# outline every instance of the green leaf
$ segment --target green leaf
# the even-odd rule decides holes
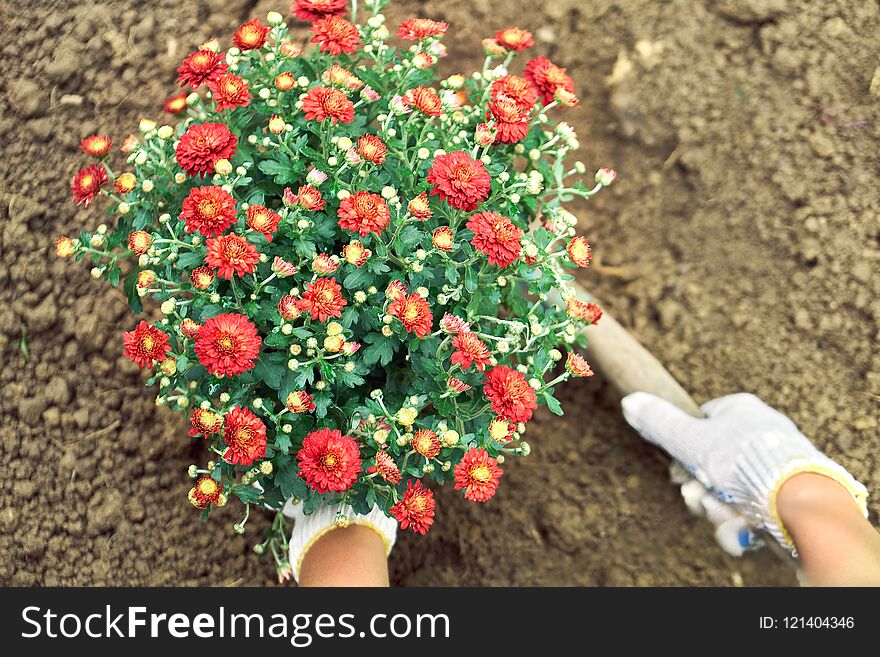
[[[243,503],[258,503],[262,494],[261,491],[254,487],[250,486],[236,486],[232,491]]]
[[[549,410],[553,413],[560,416],[564,415],[560,402],[551,395],[548,391],[544,391],[543,396],[546,404]]]
[[[133,314],[137,314],[141,312],[142,308],[142,303],[140,298],[137,293],[137,278],[139,271],[138,269],[134,268],[129,273],[124,280],[123,285],[123,289],[126,295],[130,309]]]
[[[201,265],[204,259],[204,254],[198,249],[179,254],[176,264],[177,268],[182,269],[189,269]]]
[[[473,265],[465,268],[465,288],[467,292],[473,294],[477,290],[478,284],[478,272]]]
[[[270,362],[264,358],[258,360],[254,369],[254,374],[257,379],[263,382],[268,386],[276,390],[280,387],[282,378],[286,370],[286,366],[282,364]]]
[[[276,472],[274,479],[276,484],[281,490],[285,498],[289,498],[294,497],[300,499],[305,498],[309,493],[308,487],[304,480],[297,475],[292,466],[279,466]]]

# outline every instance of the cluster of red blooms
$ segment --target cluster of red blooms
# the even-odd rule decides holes
[[[124,199],[117,208],[122,215],[140,203],[139,224],[128,218],[122,244],[139,263],[133,274],[138,295],[163,290],[165,321],[152,325],[144,321],[123,335],[124,354],[141,368],[156,366],[190,410],[190,435],[210,441],[228,469],[221,478],[201,471],[188,497],[199,509],[220,506],[235,488],[233,465],[251,477],[272,474],[271,456],[279,451],[312,492],[329,497],[379,483],[388,491],[384,508],[405,528],[424,535],[434,522],[434,494],[406,463],[412,455],[431,473],[435,462],[466,499],[483,503],[494,496],[501,478],[502,446],[517,440],[536,410],[546,368],[530,378],[526,347],[514,352],[462,305],[435,321],[441,305],[452,310],[451,293],[417,274],[426,258],[448,267],[478,267],[478,284],[502,288],[501,275],[528,284],[527,267],[556,267],[556,255],[580,267],[590,266],[591,244],[571,229],[564,250],[536,255],[533,226],[514,211],[512,176],[514,158],[526,148],[520,142],[540,139],[536,118],[551,105],[578,106],[573,83],[566,71],[541,55],[527,62],[522,77],[503,71],[482,78],[484,105],[455,121],[472,124],[470,144],[451,136],[431,153],[419,140],[436,139],[426,128],[462,135],[448,117],[470,100],[461,85],[438,92],[421,79],[407,88],[376,91],[364,81],[375,82],[356,55],[374,35],[347,20],[347,0],[293,0],[292,14],[308,23],[322,69],[292,67],[304,51],[273,28],[254,18],[234,31],[234,58],[208,43],[185,58],[177,69],[180,92],[163,103],[166,114],[188,116],[176,132],[167,126],[163,164],[170,174],[160,195],[149,197],[154,181],[139,180],[138,169],[114,175],[104,161],[113,147],[110,137],[98,133],[81,140],[81,151],[100,160],[77,171],[71,186],[74,203],[86,207],[110,184]],[[303,350],[290,335],[308,336],[308,355],[323,374],[337,366],[352,374],[361,344],[353,339],[360,315],[376,314],[359,340],[393,336],[399,355],[389,368],[406,368],[422,342],[436,338],[440,392],[435,400],[467,394],[492,412],[474,419],[477,437],[459,445],[460,435],[428,417],[418,421],[402,406],[404,432],[393,445],[385,440],[396,427],[393,412],[346,430],[328,426],[327,393],[312,380],[285,391],[280,414],[266,412],[266,402],[250,392],[273,356],[277,362]],[[438,42],[449,26],[443,22],[414,17],[401,23],[395,36],[414,45],[411,66],[420,71],[446,52]],[[301,179],[287,188],[261,173],[280,169],[272,157],[282,148],[292,157],[290,132],[313,153],[324,152]],[[531,32],[510,26],[482,42],[489,57],[512,55],[535,45]],[[561,323],[597,323],[602,309],[570,297]],[[407,221],[425,233],[419,255],[400,253],[395,241]],[[562,377],[593,375],[584,357],[570,351]],[[392,117],[407,115],[401,126],[419,126],[415,146],[388,129]],[[343,145],[344,163],[329,185],[326,170],[340,165],[326,154],[330,135]],[[236,187],[233,160],[265,166],[239,167],[237,176],[254,176],[254,194]],[[54,246],[63,258],[83,253],[83,244],[64,236]],[[211,379],[195,393],[185,377],[197,363]],[[135,164],[148,151],[130,136],[121,148]],[[328,238],[308,240],[316,224],[332,227],[335,252],[327,249]],[[377,122],[364,125],[362,104],[385,103]],[[165,207],[177,216],[156,229],[147,221]],[[301,431],[279,441],[284,413]],[[362,390],[336,389],[338,409]],[[296,93],[290,103],[264,103],[275,94]],[[358,284],[369,278],[376,308]],[[463,245],[474,256],[466,263],[455,259]],[[487,163],[509,162],[505,178]],[[505,307],[497,321],[513,325],[515,318]],[[238,58],[261,62],[262,69],[237,65]],[[271,62],[287,62],[262,81]],[[605,171],[598,187],[613,180],[613,172]],[[107,242],[95,236],[93,254]],[[347,167],[361,176],[339,177]],[[180,306],[172,293],[186,297]]]

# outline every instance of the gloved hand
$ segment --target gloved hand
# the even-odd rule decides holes
[[[818,451],[787,417],[768,406],[754,395],[742,393],[711,400],[701,407],[707,419],[694,418],[663,399],[647,393],[637,392],[624,397],[622,404],[625,418],[645,439],[657,445],[683,465],[696,481],[687,482],[679,475],[677,483],[682,483],[682,493],[690,509],[708,516],[717,526],[716,537],[726,550],[735,555],[753,543],[754,538],[748,531],[748,525],[767,532],[796,557],[795,546],[778,517],[775,500],[779,488],[792,475],[807,472],[822,474],[838,482],[848,491],[867,517],[867,490],[841,466]]]
[[[323,535],[335,528],[356,524],[367,526],[379,534],[385,544],[386,556],[390,554],[396,539],[397,521],[387,516],[379,509],[375,507],[366,515],[356,514],[349,505],[335,505],[321,504],[313,514],[305,515],[302,510],[302,504],[288,500],[282,510],[285,517],[293,520],[293,528],[289,543],[289,561],[294,579],[298,582],[303,558],[310,547]]]

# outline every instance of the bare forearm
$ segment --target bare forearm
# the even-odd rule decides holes
[[[387,587],[389,584],[385,546],[379,535],[371,529],[360,525],[352,525],[342,529],[334,529],[321,536],[304,554],[299,580],[299,586],[310,587],[356,586],[365,587]]]
[[[782,485],[777,498],[777,509],[783,525],[791,536],[798,550],[802,566],[809,583],[818,586],[880,586],[880,535],[864,517],[848,492],[833,480],[819,474],[803,473],[792,477]]]

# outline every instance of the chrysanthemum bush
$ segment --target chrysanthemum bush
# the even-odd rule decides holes
[[[486,59],[479,72],[436,80],[447,24],[425,19],[406,20],[393,37],[381,13],[386,0],[366,1],[367,23],[358,25],[344,0],[296,0],[291,11],[310,23],[311,46],[292,37],[280,14],[242,24],[225,53],[215,41],[204,44],[178,67],[181,92],[164,102],[174,126],[144,120],[114,158],[110,137],[95,134],[82,140],[82,150],[98,160],[77,172],[72,184],[73,201],[84,207],[101,195],[110,201],[110,221],[91,232],[57,239],[56,253],[93,263],[92,275],[123,287],[134,313],[141,312],[143,298],[158,301],[163,319],[141,322],[123,335],[124,353],[141,368],[156,368],[147,384],[158,386],[157,403],[189,414],[191,437],[206,444],[211,461],[189,469],[195,481],[188,499],[205,514],[235,497],[245,505],[236,532],[242,532],[253,504],[279,510],[289,497],[302,500],[306,514],[322,503],[345,504],[363,514],[376,505],[411,531],[427,533],[436,512],[431,487],[449,482],[468,499],[483,503],[496,493],[505,457],[531,451],[523,437],[538,403],[563,413],[553,391],[570,376],[591,376],[589,364],[572,349],[602,311],[571,296],[566,268],[589,266],[591,246],[575,232],[576,218],[561,206],[574,197],[589,197],[614,180],[615,172],[601,168],[585,186],[583,163],[564,164],[577,142],[573,129],[551,117],[579,103],[568,73],[542,55],[525,61],[522,75],[511,71],[517,54],[534,46],[530,32],[511,26],[482,41]],[[257,553],[271,548],[284,571],[284,521],[280,513]]]

